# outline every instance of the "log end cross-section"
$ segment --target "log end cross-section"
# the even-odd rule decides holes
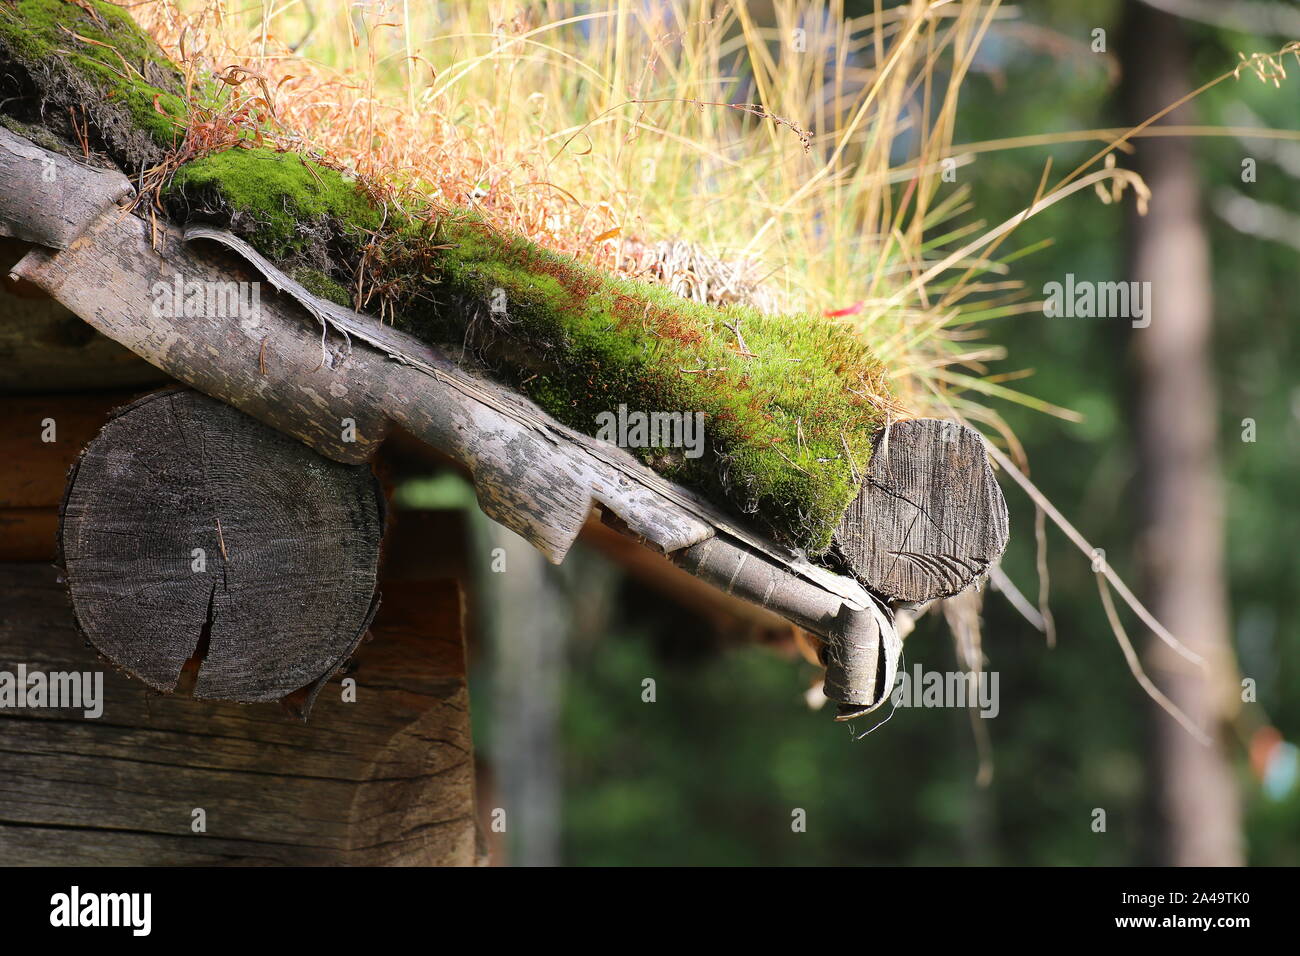
[[[876,438],[868,475],[838,529],[836,542],[856,577],[874,593],[895,604],[914,604],[954,595],[973,583],[1000,559],[1008,540],[1009,526],[1005,501],[991,469],[983,437],[977,431],[955,422],[932,419],[915,419],[895,423]]]
[[[279,700],[297,690],[317,687],[348,659],[364,635],[374,609],[384,511],[378,485],[369,467],[339,464],[222,403],[189,390],[163,390],[119,410],[87,448],[71,473],[61,515],[62,560],[76,618],[89,641],[114,664],[159,691],[174,692],[189,662],[194,697],[249,702]]]

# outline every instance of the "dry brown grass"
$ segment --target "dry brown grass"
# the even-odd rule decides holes
[[[959,398],[1002,350],[970,341],[984,332],[960,327],[964,309],[1017,311],[1015,283],[978,281],[996,262],[956,259],[965,276],[934,297],[928,283],[914,281],[931,268],[936,227],[965,211],[965,189],[941,182],[963,76],[986,29],[1001,13],[998,2],[921,0],[855,20],[845,19],[839,0],[778,0],[762,23],[740,1],[695,0],[658,4],[499,3],[417,4],[395,0],[357,5],[309,0],[146,0],[131,9],[178,61],[227,76],[242,119],[273,120],[283,145],[316,149],[333,162],[420,194],[438,205],[476,207],[502,227],[617,274],[664,283],[682,294],[715,302],[741,298],[766,309],[846,316],[861,329],[891,371],[899,414],[928,412]],[[951,241],[967,235],[970,227],[946,230]]]

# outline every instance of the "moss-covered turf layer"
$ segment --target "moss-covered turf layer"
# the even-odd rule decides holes
[[[197,158],[179,167],[163,198],[179,222],[197,218],[227,226],[321,297],[347,304],[366,250],[369,288],[378,287],[396,326],[476,362],[526,394],[559,420],[590,435],[599,432],[601,412],[703,413],[706,442],[702,457],[687,456],[685,447],[629,448],[658,471],[760,521],[778,540],[816,556],[825,552],[864,472],[881,413],[871,399],[883,386],[880,365],[851,330],[816,316],[769,316],[745,307],[716,308],[685,300],[660,287],[619,279],[495,229],[473,213],[428,214],[378,209],[363,187],[333,169],[288,153],[257,147],[231,149]],[[67,139],[69,130],[48,122],[49,106],[62,108],[80,94],[94,135],[128,175],[166,152],[186,119],[178,72],[122,10],[97,0],[86,0],[90,9],[62,0],[0,0],[0,67],[24,95],[1,108],[19,121],[38,119]],[[84,103],[93,90],[103,104]]]
[[[769,316],[747,307],[718,308],[686,300],[661,287],[619,279],[490,227],[478,216],[463,213],[439,218],[430,238],[439,252],[422,274],[411,278],[404,309],[398,309],[393,323],[427,340],[468,345],[495,373],[530,396],[557,419],[583,432],[596,432],[600,415],[626,405],[631,412],[703,413],[708,446],[703,457],[688,457],[682,448],[630,448],[661,473],[757,517],[784,542],[815,554],[825,551],[867,465],[870,438],[882,417],[867,396],[879,388],[880,366],[854,334],[823,319],[804,315]]]
[[[179,167],[168,190],[168,205],[183,218],[200,217],[225,221],[263,254],[280,263],[306,262],[316,270],[344,269],[359,256],[361,247],[381,228],[384,216],[356,186],[336,171],[291,153],[278,152],[265,147],[231,149],[194,160]]]
[[[194,160],[179,169],[167,196],[176,218],[200,217],[224,223],[323,297],[343,302],[363,243],[372,237],[380,253],[370,266],[386,283],[396,326],[473,359],[529,396],[557,419],[587,434],[597,433],[603,412],[704,413],[705,454],[689,457],[685,448],[637,447],[630,449],[662,473],[760,519],[780,540],[814,554],[825,551],[867,465],[870,438],[881,416],[867,396],[878,390],[879,366],[854,334],[823,319],[798,315],[768,316],[744,307],[717,308],[687,301],[658,286],[621,280],[492,228],[480,217],[466,212],[415,220],[394,209],[383,216],[357,186],[335,170],[263,148],[240,148]]]
[[[6,112],[28,121],[38,121],[70,136],[68,109],[86,116],[94,148],[102,148],[129,172],[156,161],[182,137],[187,116],[182,75],[125,10],[99,0],[84,0],[83,6],[63,0],[0,0],[0,75],[3,79]]]

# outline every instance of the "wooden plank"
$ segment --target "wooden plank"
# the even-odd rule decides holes
[[[5,465],[0,471],[0,561],[54,561],[57,554],[58,509],[69,471],[84,446],[106,422],[112,409],[130,401],[135,393],[114,391],[83,394],[0,395],[0,459]]]
[[[152,386],[166,381],[166,376],[122,346],[98,332],[31,283],[8,280],[7,273],[31,248],[31,244],[0,238],[0,286],[0,395],[19,393],[43,393]]]
[[[51,506],[44,508],[0,508],[0,561],[54,561],[57,554],[58,516],[56,507]]]
[[[78,710],[0,708],[0,858],[8,865],[128,865],[257,863],[469,865],[479,861],[473,809],[473,770],[458,587],[452,582],[418,581],[388,584],[386,604],[348,675],[357,682],[355,702],[344,702],[338,679],[320,697],[308,726],[294,719],[276,704],[243,705],[153,695],[141,684],[103,667],[79,637],[54,570],[43,565],[0,565],[0,670],[104,671],[103,716],[87,720]],[[207,832],[192,832],[193,810],[205,810]]]
[[[157,308],[159,283],[169,287],[176,279],[209,289],[237,281],[258,283],[260,278],[235,256],[218,248],[186,245],[174,230],[165,231],[156,251],[146,223],[109,213],[62,254],[34,252],[13,268],[14,275],[36,283],[95,327],[178,378],[311,445],[327,457],[350,464],[368,460],[394,421],[471,467],[480,504],[489,515],[522,534],[557,562],[564,556],[596,501],[616,506],[637,532],[671,550],[708,536],[712,529],[691,511],[669,504],[618,469],[575,449],[548,428],[549,418],[523,399],[490,382],[471,376],[419,341],[373,323],[383,336],[400,338],[403,361],[336,335],[323,338],[306,323],[299,303],[266,290],[255,314],[243,317]],[[638,467],[626,453],[610,449],[631,468]]]
[[[0,396],[0,461],[5,465],[0,471],[0,509],[57,507],[62,499],[68,473],[83,448],[106,423],[112,410],[133,400],[137,394],[128,390],[88,394],[53,394]]]

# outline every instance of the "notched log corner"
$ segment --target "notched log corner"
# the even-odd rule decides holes
[[[877,436],[868,473],[859,494],[847,512],[836,534],[836,544],[856,577],[871,591],[893,604],[916,604],[957,594],[975,582],[1001,557],[1008,539],[1009,525],[1005,501],[991,469],[983,437],[975,430],[956,422],[933,419],[918,419],[896,422]]]
[[[289,699],[291,710],[305,719],[321,686],[343,666],[363,639],[377,606],[377,572],[384,521],[383,497],[370,467],[339,464],[222,403],[187,389],[164,389],[118,410],[85,450],[70,475],[59,522],[61,559],[75,616],[88,641],[115,666],[165,694],[192,683],[193,697],[252,703]]]

